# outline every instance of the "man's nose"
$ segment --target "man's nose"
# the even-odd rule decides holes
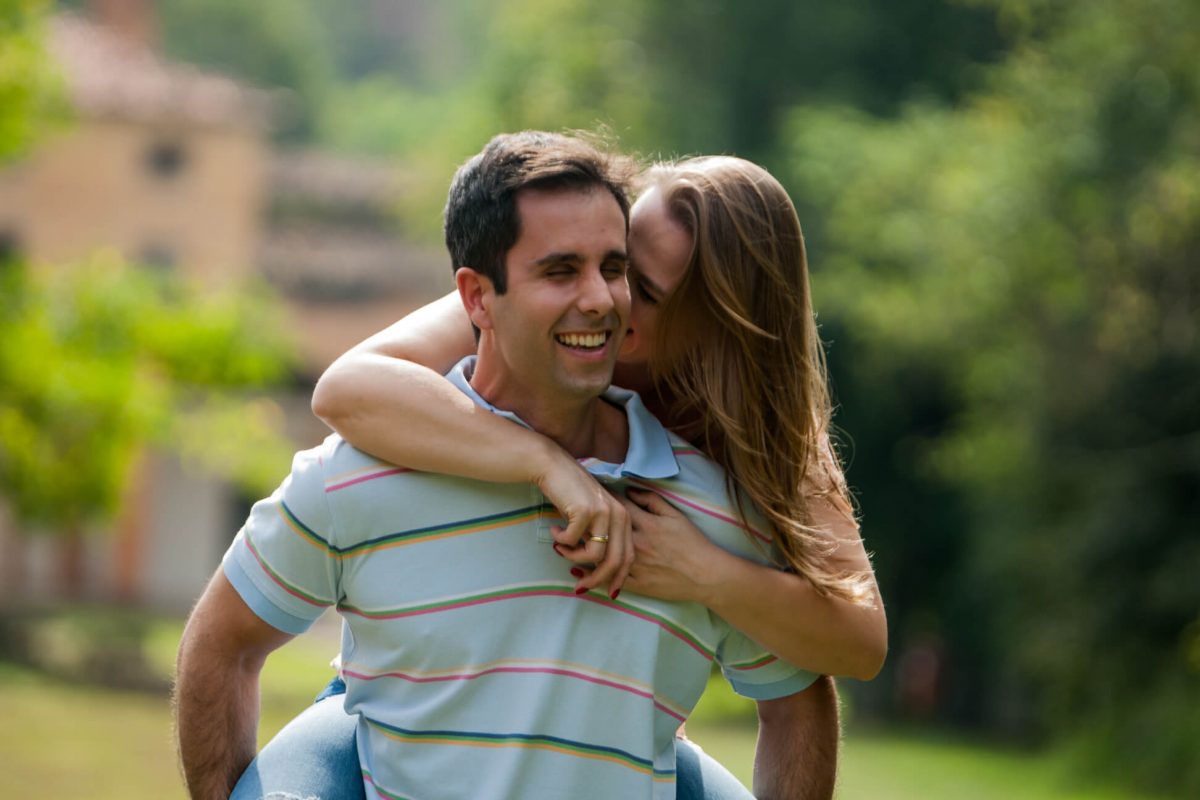
[[[605,315],[611,312],[614,307],[613,288],[610,281],[608,281],[599,269],[588,269],[581,278],[580,292],[578,301],[580,310],[586,313],[594,315]]]

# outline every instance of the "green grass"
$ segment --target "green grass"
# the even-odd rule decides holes
[[[852,738],[853,745],[846,747],[841,770],[840,784],[844,798],[888,797],[892,800],[931,800],[935,798],[969,798],[973,800],[1007,800],[1012,797],[1027,800],[1152,800],[1149,796],[1102,786],[1080,785],[1079,776],[1073,775],[1065,761],[1055,757],[994,748],[927,735],[907,736],[865,734]]]
[[[165,700],[135,693],[106,691],[64,684],[30,672],[0,665],[0,704],[4,718],[0,734],[0,798],[81,797],[101,799],[183,797],[172,750],[169,714]]]
[[[176,763],[168,698],[136,692],[108,690],[57,679],[0,662],[0,765],[0,798],[81,796],[93,800],[169,800],[186,797]],[[295,639],[272,655],[263,671],[260,746],[308,703],[333,674],[328,664],[337,647],[336,633],[325,628]],[[142,645],[147,660],[161,675],[170,675],[181,630],[179,621],[159,621],[152,624]]]
[[[837,796],[840,800],[1041,800],[1154,800],[1151,796],[1110,787],[1078,785],[1078,776],[1072,776],[1065,762],[1053,754],[1027,754],[981,744],[966,743],[924,733],[903,733],[891,730],[851,731],[847,733],[842,749]],[[753,727],[688,723],[688,735],[750,786],[755,740]]]
[[[185,797],[176,767],[167,698],[105,689],[69,683],[0,662],[0,798],[85,796],[91,800],[171,800]],[[1063,759],[1054,755],[1024,753],[922,733],[856,730],[852,725],[843,744],[838,800],[1009,800],[1150,800],[1111,788],[1076,786]],[[318,630],[297,639],[271,657],[263,674],[262,743],[308,703],[332,673],[327,664],[337,645],[336,628],[318,626]],[[747,701],[736,698],[717,677],[688,726],[688,734],[748,785],[751,776],[755,738],[753,721],[746,722]],[[179,633],[178,623],[155,625],[143,644],[148,662],[165,674],[170,670]]]
[[[860,730],[851,725],[845,736],[840,759],[837,797],[841,800],[1079,800],[1155,800],[1149,795],[1133,793],[1110,786],[1080,785],[1079,775],[1073,774],[1066,759],[1055,753],[1029,753],[928,731]],[[701,702],[687,724],[687,734],[747,785],[751,785],[755,740],[752,702],[736,696],[721,677],[714,676]]]

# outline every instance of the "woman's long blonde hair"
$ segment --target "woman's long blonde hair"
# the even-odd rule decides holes
[[[849,492],[829,437],[831,410],[824,353],[813,315],[804,240],[796,211],[784,188],[765,169],[743,159],[717,156],[655,165],[645,175],[646,184],[661,191],[669,214],[693,236],[690,264],[678,288],[660,305],[655,352],[663,357],[652,364],[657,383],[664,387],[686,434],[726,469],[731,491],[745,517],[737,487],[765,513],[783,566],[809,579],[820,593],[863,603],[872,603],[869,573],[836,572],[828,557],[837,544],[827,531],[812,527],[809,503],[821,495],[852,513]]]

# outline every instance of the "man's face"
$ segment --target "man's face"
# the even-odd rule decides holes
[[[625,219],[617,202],[607,190],[597,187],[584,190],[521,190],[516,199],[521,228],[520,238],[506,255],[507,293],[492,297],[492,332],[495,348],[512,387],[547,393],[542,400],[594,398],[607,388],[630,317],[630,296],[626,278],[627,261]]]

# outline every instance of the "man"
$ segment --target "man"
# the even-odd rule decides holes
[[[777,797],[794,797],[804,765],[794,754],[796,700],[813,678],[777,660],[701,606],[589,592],[577,597],[567,566],[551,549],[554,512],[533,486],[492,484],[404,470],[378,462],[332,435],[322,446],[297,455],[291,475],[270,499],[258,503],[193,613],[181,645],[177,692],[181,756],[193,798],[225,797],[254,752],[258,673],[268,653],[302,631],[327,607],[335,604],[345,620],[340,668],[347,684],[346,711],[358,714],[359,757],[368,797],[534,798],[674,796],[674,732],[699,698],[715,659],[738,691],[759,700],[762,723],[755,780]],[[630,391],[606,390],[627,323],[630,300],[625,279],[628,208],[620,162],[571,137],[526,133],[498,137],[456,174],[447,205],[446,226],[460,297],[479,334],[478,356],[461,363],[448,377],[476,403],[554,438],[615,491],[630,483],[688,497],[684,510],[714,541],[748,558],[764,559],[732,519],[721,470],[666,433]]]

